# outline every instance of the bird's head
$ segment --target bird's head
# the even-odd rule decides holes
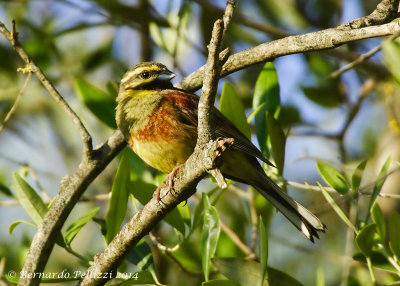
[[[173,84],[169,81],[176,76],[175,74],[169,70],[168,70],[166,66],[162,64],[153,62],[146,62],[137,65],[127,72],[126,72],[121,80],[121,88],[126,89],[152,89],[171,88]]]

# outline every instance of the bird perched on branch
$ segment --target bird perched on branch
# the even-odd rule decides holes
[[[199,96],[174,88],[170,81],[175,75],[160,63],[146,62],[135,66],[124,75],[121,81],[117,102],[116,122],[132,150],[150,166],[163,172],[174,174],[176,168],[185,162],[194,150],[197,138]],[[222,154],[222,163],[220,170],[225,177],[251,185],[268,200],[305,236],[313,242],[319,231],[325,232],[326,227],[319,219],[304,207],[292,199],[276,184],[266,175],[257,158],[268,164],[271,164],[256,147],[225,117],[217,109],[213,108],[213,127],[217,137],[234,139],[234,145]]]

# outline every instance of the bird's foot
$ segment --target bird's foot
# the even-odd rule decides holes
[[[160,202],[161,200],[160,196],[161,190],[165,185],[167,181],[168,183],[168,192],[175,192],[173,189],[174,186],[173,181],[175,176],[178,171],[182,166],[183,165],[180,165],[176,167],[168,174],[166,179],[161,186],[156,189],[155,194],[157,198],[157,201]]]

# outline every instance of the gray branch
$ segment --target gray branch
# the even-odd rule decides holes
[[[230,56],[222,68],[221,75],[222,77],[255,64],[273,60],[278,57],[299,53],[312,52],[335,48],[344,44],[370,38],[394,35],[400,31],[400,21],[398,18],[396,21],[378,26],[374,26],[351,30],[346,30],[339,28],[333,28],[301,35],[296,35],[264,43],[257,46],[237,53]],[[182,80],[176,87],[193,91],[201,87],[204,76],[205,66],[203,66]]]
[[[161,221],[167,214],[171,210],[176,207],[179,203],[187,199],[195,193],[197,184],[206,174],[207,170],[218,170],[216,166],[217,159],[221,156],[223,152],[233,144],[233,139],[225,138],[214,141],[214,131],[211,126],[212,114],[210,111],[214,105],[215,95],[217,88],[221,65],[219,61],[219,53],[221,49],[224,32],[228,28],[224,26],[224,20],[217,20],[214,25],[212,36],[209,46],[209,53],[206,68],[206,76],[199,104],[199,119],[198,138],[194,153],[188,159],[185,163],[179,170],[174,181],[174,190],[170,191],[167,183],[161,191],[161,202],[155,196],[139,211],[130,220],[121,230],[102,253],[95,256],[94,263],[88,270],[89,274],[116,273],[117,268],[129,252],[139,241],[143,237],[149,233],[157,223]],[[104,285],[108,280],[99,275],[88,275],[80,282],[80,286]],[[225,23],[229,23],[234,5],[234,1],[229,1],[227,6],[228,16],[224,17]]]

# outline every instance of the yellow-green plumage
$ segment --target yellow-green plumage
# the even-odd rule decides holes
[[[163,172],[169,173],[176,167],[184,163],[194,150],[197,138],[197,114],[198,96],[172,87],[170,80],[175,75],[163,65],[158,63],[144,63],[136,66],[125,74],[121,82],[117,103],[116,121],[131,148],[149,165]],[[314,236],[318,237],[317,231],[325,231],[325,225],[310,212],[292,199],[286,194],[267,176],[256,158],[270,164],[258,149],[227,119],[215,107],[213,111],[213,127],[217,137],[234,138],[234,146],[223,153],[221,170],[225,177],[252,185],[284,215],[308,238],[312,241]]]

